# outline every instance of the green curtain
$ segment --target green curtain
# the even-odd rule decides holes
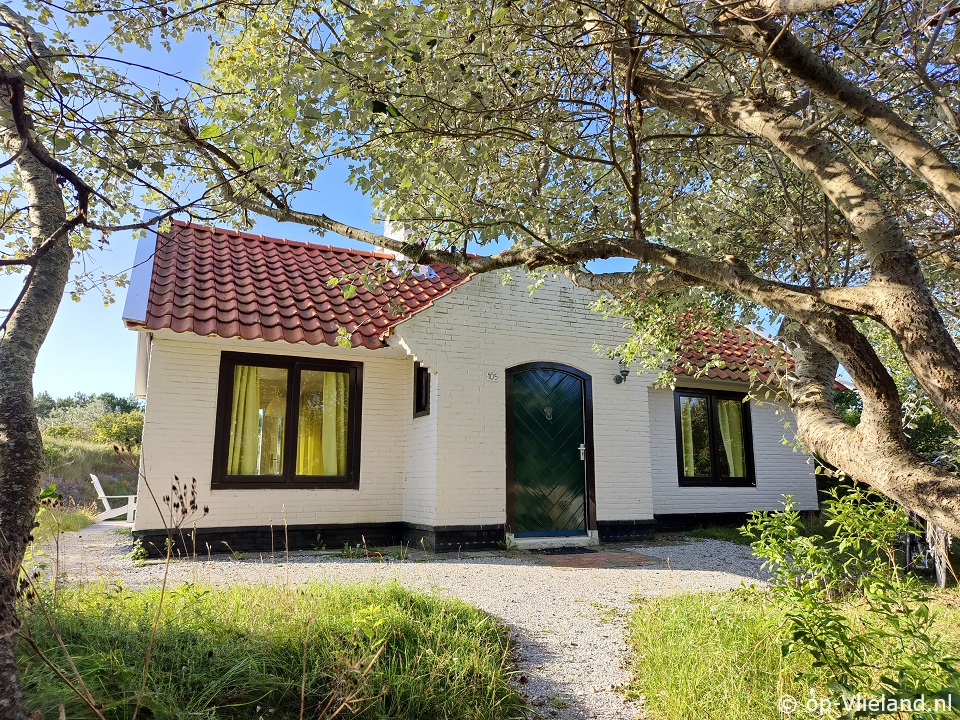
[[[694,449],[693,442],[693,425],[691,405],[691,399],[680,397],[680,404],[681,428],[684,472],[685,477],[695,477]]]
[[[304,371],[301,376],[301,389],[297,457],[297,475],[341,476],[346,474],[347,418],[348,407],[349,379],[347,373],[331,372]]]
[[[731,477],[746,477],[742,421],[742,402],[735,400],[718,400],[717,405],[720,432]]]
[[[260,438],[260,401],[258,368],[253,366],[236,366],[234,370],[233,396],[230,432],[230,441],[227,471],[228,475],[257,475]]]

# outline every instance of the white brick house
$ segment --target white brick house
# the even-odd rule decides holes
[[[618,363],[595,352],[623,338],[622,324],[591,311],[592,295],[558,279],[531,294],[522,272],[505,285],[499,276],[460,277],[451,268],[429,268],[403,285],[390,281],[374,292],[361,287],[349,298],[326,280],[388,263],[391,256],[291,242],[176,222],[170,233],[143,241],[125,311],[126,324],[140,333],[137,392],[147,397],[141,483],[134,535],[162,547],[166,495],[173,477],[196,481],[197,504],[210,512],[196,518],[199,552],[228,543],[234,550],[341,545],[365,537],[370,545],[407,541],[442,550],[491,546],[511,537],[587,542],[633,538],[677,521],[709,521],[725,515],[779,507],[782,494],[791,493],[805,510],[817,507],[813,465],[794,449],[779,406],[740,401],[747,388],[743,368],[713,371],[711,379],[680,379],[676,391],[654,388],[652,375],[620,377]],[[717,339],[719,350],[745,365],[759,361],[728,337]],[[352,348],[336,345],[340,326],[350,335]],[[152,489],[163,513],[148,498]]]

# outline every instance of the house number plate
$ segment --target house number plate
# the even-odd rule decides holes
[[[497,372],[488,372],[487,375],[488,380],[493,381],[498,381],[499,379],[499,373]]]

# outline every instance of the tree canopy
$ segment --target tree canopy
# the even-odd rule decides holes
[[[205,177],[218,183],[221,201],[254,212],[380,243],[418,260],[447,261],[478,272],[519,265],[563,273],[582,286],[609,292],[608,305],[631,319],[637,334],[622,352],[647,363],[672,352],[689,322],[773,323],[796,359],[795,369],[782,368],[783,386],[806,444],[832,463],[939,522],[960,529],[960,484],[957,477],[925,462],[905,443],[902,401],[890,366],[901,360],[915,390],[955,428],[960,424],[956,223],[960,203],[957,11],[934,2],[645,2],[476,3],[336,2],[323,7],[290,0],[268,8],[219,5],[208,79],[219,91],[213,101],[176,120]],[[354,184],[373,198],[384,216],[403,221],[408,232],[403,243],[370,235],[295,201],[335,156],[349,161]],[[864,404],[860,424],[850,432],[834,411],[832,382],[839,362],[849,371]],[[631,272],[592,273],[585,262],[613,256],[637,262]],[[464,251],[505,239],[512,247],[491,257],[468,258]]]
[[[0,323],[0,684],[10,688],[9,717],[25,718],[12,651],[17,573],[39,498],[42,455],[30,377],[76,257],[121,227],[143,228],[180,212],[205,221],[248,222],[250,212],[385,246],[417,262],[451,262],[467,273],[522,267],[534,273],[557,273],[603,294],[605,307],[625,315],[637,333],[620,353],[645,365],[665,360],[691,323],[772,325],[795,361],[776,366],[782,397],[795,412],[800,439],[826,461],[960,535],[960,476],[911,449],[903,428],[918,402],[956,430],[960,427],[960,253],[957,248],[960,207],[960,7],[931,0],[786,0],[526,1],[276,0],[30,0],[21,14],[0,1],[0,149],[0,271],[23,271],[24,288]],[[401,241],[338,222],[334,208],[304,204],[303,195],[333,159],[349,163],[351,182],[406,231]],[[184,79],[176,70],[174,42],[206,36],[210,52],[206,79]],[[834,378],[841,363],[858,389],[861,421],[848,427],[834,405]],[[139,63],[123,52],[132,47],[174,49],[171,62]],[[588,261],[618,257],[632,262],[629,272],[602,272]],[[70,29],[87,25],[95,39],[78,43]],[[492,254],[482,252],[494,240],[510,247]],[[160,213],[143,220],[147,205]]]

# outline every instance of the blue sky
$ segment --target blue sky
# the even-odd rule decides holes
[[[133,390],[137,333],[123,328],[122,317],[126,289],[115,289],[116,303],[105,307],[102,293],[95,290],[82,296],[79,303],[70,299],[69,285],[52,328],[39,354],[34,380],[35,393],[46,391],[57,397],[78,393],[109,392],[128,396]],[[327,212],[343,222],[376,231],[383,228],[371,222],[372,207],[369,199],[346,184],[346,166],[332,165],[317,178],[314,192],[303,194],[301,207],[306,210]],[[168,54],[156,44],[153,52],[131,48],[122,53],[123,60],[155,66],[191,79],[197,78],[205,65],[206,37],[189,37]],[[113,274],[127,272],[132,265],[137,244],[130,233],[116,233],[109,238],[109,246],[77,258],[75,271]],[[306,227],[262,219],[252,231],[267,235],[351,247],[363,246],[332,234],[319,238]],[[0,275],[0,311],[9,308],[22,287],[23,275]],[[94,23],[86,28],[62,28],[78,39],[95,39],[103,29]],[[154,81],[161,91],[170,81],[158,78]],[[138,79],[143,80],[143,73],[138,73]]]

